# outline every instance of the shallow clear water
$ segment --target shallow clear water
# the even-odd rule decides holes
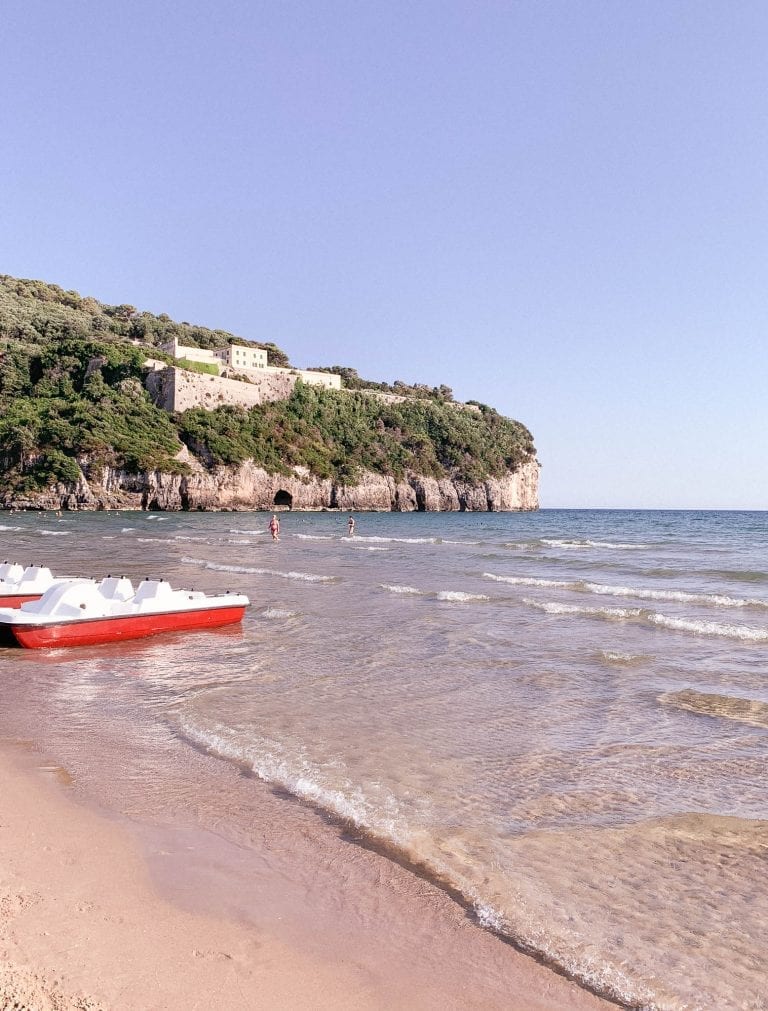
[[[93,783],[118,781],[122,808],[136,814],[189,803],[190,785],[178,771],[178,749],[197,747],[254,771],[258,776],[359,826],[464,895],[485,923],[543,954],[589,984],[637,1005],[676,1008],[760,1008],[767,988],[763,936],[768,926],[768,890],[762,886],[768,843],[765,781],[768,764],[768,513],[544,511],[536,514],[362,514],[353,540],[346,536],[346,515],[283,513],[281,543],[270,543],[264,514],[11,515],[0,518],[0,556],[49,564],[60,574],[164,575],[177,585],[247,592],[253,604],[242,629],[47,654],[0,650],[5,697],[0,729],[55,742]],[[194,798],[195,818],[247,840],[248,811],[234,805],[225,818],[202,793]]]

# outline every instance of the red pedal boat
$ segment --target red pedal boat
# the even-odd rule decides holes
[[[164,580],[144,580],[135,592],[129,579],[109,576],[99,582],[92,580],[70,580],[53,586],[37,600],[22,604],[18,609],[0,608],[0,630],[9,631],[21,646],[33,649],[37,648],[92,645],[145,637],[163,632],[213,628],[240,622],[250,601],[245,595],[227,593],[215,596],[192,590],[175,590]]]

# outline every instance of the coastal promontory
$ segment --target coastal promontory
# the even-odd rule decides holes
[[[363,380],[352,367],[293,368],[285,352],[272,343],[253,341],[138,310],[130,305],[108,305],[52,284],[0,275],[0,507],[31,509],[270,509],[274,508],[427,511],[498,511],[538,509],[538,463],[529,429],[481,403],[457,404],[449,387],[377,382]]]

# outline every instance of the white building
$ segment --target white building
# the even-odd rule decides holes
[[[308,384],[335,390],[341,390],[341,377],[334,373],[278,367],[268,365],[268,352],[260,347],[231,344],[224,348],[210,350],[181,345],[176,337],[161,346],[161,350],[177,359],[182,359],[216,366],[219,374],[228,370],[244,375],[252,382],[259,376],[288,374]]]
[[[216,349],[211,353],[221,362],[234,369],[259,369],[266,368],[268,364],[267,351],[262,348],[230,344],[226,348]]]

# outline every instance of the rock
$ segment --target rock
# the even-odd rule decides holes
[[[403,481],[366,471],[353,486],[314,476],[305,468],[296,468],[291,475],[272,475],[248,461],[236,466],[206,468],[193,456],[183,449],[178,458],[190,469],[185,475],[151,470],[137,474],[107,466],[90,466],[86,460],[81,463],[82,475],[73,485],[56,484],[42,492],[16,495],[10,492],[0,493],[1,508],[66,510],[131,509],[174,510],[270,510],[274,508],[314,509],[337,509],[347,511],[516,511],[537,509],[539,465],[535,459],[502,477],[472,484],[449,478],[438,479],[411,473]]]

